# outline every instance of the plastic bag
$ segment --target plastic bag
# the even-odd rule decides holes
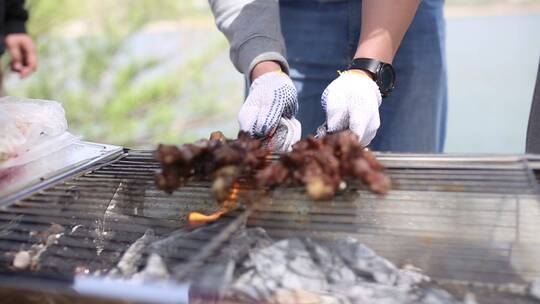
[[[0,98],[0,168],[10,167],[24,164],[32,161],[51,153],[59,150],[75,142],[78,138],[67,132],[67,123],[64,110],[59,102],[53,101],[30,99],[9,96]]]

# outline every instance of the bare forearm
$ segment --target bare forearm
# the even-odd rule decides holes
[[[373,58],[385,62],[391,63],[400,44],[415,14],[420,1],[418,0],[364,0],[362,6],[362,21],[360,38],[358,47],[354,57],[357,58]]]

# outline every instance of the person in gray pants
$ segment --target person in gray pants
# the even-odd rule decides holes
[[[408,0],[404,1],[380,0],[208,0],[218,27],[230,41],[230,57],[235,67],[245,75],[250,85],[247,97],[238,115],[240,127],[255,137],[273,139],[278,150],[285,150],[302,136],[348,129],[357,134],[362,144],[376,150],[400,152],[442,152],[446,126],[446,67],[444,46],[445,30],[443,14],[444,0]]]

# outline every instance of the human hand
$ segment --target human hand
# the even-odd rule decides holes
[[[327,87],[322,96],[321,101],[323,108],[327,115],[326,126],[326,132],[334,132],[349,129],[358,136],[362,145],[367,146],[375,136],[376,132],[380,125],[380,120],[378,108],[381,104],[382,98],[378,87],[368,74],[360,70],[352,70],[344,72]]]
[[[4,40],[5,45],[7,50],[11,57],[11,62],[10,64],[12,71],[19,73],[20,77],[24,78],[34,71],[37,66],[37,56],[34,44],[31,38],[28,34],[22,33],[13,33],[7,35]]]
[[[246,131],[253,137],[262,139],[272,149],[278,151],[287,151],[294,143],[300,139],[301,133],[301,126],[299,121],[295,117],[298,107],[297,96],[297,92],[292,81],[287,75],[280,71],[272,71],[261,75],[256,78],[251,85],[247,99],[239,111],[238,118],[240,129]]]

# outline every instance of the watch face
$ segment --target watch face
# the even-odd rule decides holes
[[[391,65],[389,64],[383,64],[380,69],[379,74],[378,80],[381,91],[385,93],[388,93],[393,89],[395,80],[395,74],[393,69]]]

